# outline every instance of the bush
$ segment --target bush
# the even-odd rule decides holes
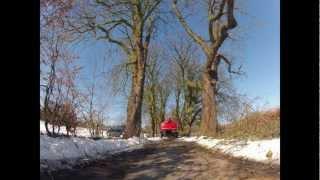
[[[50,102],[45,112],[44,108],[40,110],[40,115],[42,120],[44,120],[47,124],[51,126],[51,128],[50,129],[48,125],[47,134],[50,136],[54,137],[59,135],[60,127],[65,125],[67,132],[68,137],[70,133],[75,136],[76,136],[75,132],[79,122],[77,118],[76,112],[75,109],[72,104],[71,104],[67,102],[62,103]]]
[[[262,139],[280,137],[280,110],[278,109],[274,111],[260,112],[254,112],[250,113],[245,117],[244,118],[239,120],[223,126],[219,126],[219,138],[234,139],[234,138],[239,139]]]

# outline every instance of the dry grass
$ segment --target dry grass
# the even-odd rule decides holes
[[[244,118],[240,120],[233,122],[233,123],[222,126],[219,127],[219,138],[234,139],[234,138],[239,139],[262,139],[278,137],[280,136],[280,111],[278,108],[277,110],[264,112],[253,112],[249,114]]]

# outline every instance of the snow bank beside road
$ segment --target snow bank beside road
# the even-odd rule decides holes
[[[279,138],[267,140],[250,141],[238,140],[232,140],[214,139],[208,138],[201,136],[203,137],[183,137],[178,140],[189,142],[194,142],[206,148],[210,149],[219,150],[224,153],[228,154],[235,157],[240,157],[256,161],[276,164],[280,164],[280,140]]]
[[[45,135],[40,135],[40,170],[52,170],[65,168],[69,168],[76,164],[78,164],[80,159],[81,160],[98,159],[103,157],[107,153],[114,153],[129,150],[131,150],[143,147],[143,144],[147,142],[145,139],[136,137],[125,140],[126,139],[110,139],[94,140],[87,138],[75,138],[77,137],[67,138],[63,137],[55,138],[49,137]]]
[[[82,137],[89,137],[91,136],[89,130],[86,128],[78,127],[76,130],[76,135]],[[45,128],[44,121],[40,121],[40,132],[44,134],[46,134],[46,130]],[[67,132],[65,126],[61,126],[59,134],[67,134]],[[107,132],[105,131],[103,131],[103,136],[107,137]],[[51,125],[49,125],[49,129],[51,130]]]

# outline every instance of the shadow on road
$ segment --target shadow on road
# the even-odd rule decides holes
[[[230,157],[220,153],[212,153],[192,143],[185,143],[174,141],[163,141],[156,144],[149,144],[145,146],[145,148],[136,150],[129,152],[125,152],[110,156],[103,160],[93,162],[85,167],[72,169],[73,170],[62,170],[51,173],[51,175],[46,174],[42,174],[40,179],[47,180],[70,180],[74,179],[81,180],[113,180],[122,179],[131,180],[168,179],[170,180],[177,179],[245,179],[250,178],[261,179],[279,179],[279,167],[273,167],[260,163],[253,162]]]

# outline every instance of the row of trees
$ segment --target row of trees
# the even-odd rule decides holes
[[[200,49],[187,37],[182,37],[177,40],[168,42],[168,49],[172,49],[168,55],[169,50],[164,50],[158,47],[152,47],[150,50],[150,58],[147,65],[146,74],[145,96],[144,98],[146,113],[150,120],[151,135],[154,136],[159,134],[160,123],[164,120],[166,115],[170,116],[179,121],[180,132],[185,135],[190,135],[196,121],[198,126],[201,121],[202,103],[202,97],[201,95],[203,88],[201,80],[201,73],[204,65],[199,62]],[[230,78],[228,78],[226,71],[221,71],[219,75],[220,79],[216,88],[216,97],[218,118],[228,121],[236,120],[241,115],[244,107],[243,103],[249,103],[247,99],[238,94],[234,87]]]
[[[166,109],[171,88],[169,82],[170,84],[170,79],[168,78],[169,72],[166,68],[167,60],[163,57],[164,53],[163,49],[154,47],[151,51],[148,61],[146,72],[146,79],[144,99],[145,104],[144,104],[147,110],[147,114],[149,115],[152,132],[152,137],[160,133],[159,128],[160,122],[164,120],[166,113]]]
[[[130,76],[130,82],[131,86],[127,106],[126,127],[124,137],[140,136],[141,128],[142,107],[144,101],[150,115],[153,134],[157,133],[158,124],[165,118],[169,95],[174,94],[175,106],[170,113],[182,123],[181,130],[189,133],[194,122],[201,119],[201,135],[214,136],[217,131],[217,118],[219,86],[220,86],[219,72],[221,61],[227,64],[227,73],[240,73],[231,68],[232,63],[220,50],[223,43],[229,36],[229,31],[237,27],[237,22],[234,16],[234,0],[202,0],[199,4],[199,10],[206,11],[207,21],[208,39],[197,34],[188,23],[186,17],[183,13],[189,11],[193,1],[185,0],[96,0],[83,1],[63,0],[54,1],[50,0],[42,0],[41,8],[45,10],[42,14],[41,25],[43,38],[41,38],[42,52],[50,52],[41,58],[44,63],[47,74],[44,96],[43,110],[45,115],[50,112],[49,102],[55,102],[56,106],[68,104],[75,112],[78,106],[83,106],[84,99],[94,98],[89,94],[89,98],[83,98],[76,90],[74,82],[79,69],[76,65],[71,68],[74,57],[65,52],[67,48],[64,43],[78,39],[89,38],[109,43],[119,47],[126,60],[123,65]],[[161,62],[162,56],[157,50],[149,45],[162,24],[164,16],[168,13],[172,13],[186,33],[188,41],[171,42],[166,50],[172,52],[168,62]],[[203,64],[200,59],[194,55],[195,51],[199,51],[205,55],[206,60]],[[65,70],[60,75],[56,71],[59,64],[67,64]],[[85,113],[89,122],[92,120],[92,103],[89,103],[89,112]],[[169,68],[163,68],[161,64],[170,64]],[[46,122],[54,124],[54,121],[47,120]],[[172,11],[168,12],[168,7],[172,7]]]
[[[69,137],[70,132],[72,135],[76,135],[76,128],[81,124],[89,129],[92,136],[98,136],[102,134],[103,126],[103,110],[98,111],[98,109],[93,105],[96,91],[95,83],[89,84],[85,91],[81,91],[79,86],[77,86],[77,81],[82,67],[77,64],[78,57],[70,50],[70,44],[75,41],[75,36],[70,32],[66,31],[67,14],[72,11],[74,2],[70,0],[41,0],[40,3],[40,83],[41,92],[40,113],[40,118],[45,121],[45,125],[46,131],[49,136],[55,136],[59,134],[61,125],[65,127]]]

